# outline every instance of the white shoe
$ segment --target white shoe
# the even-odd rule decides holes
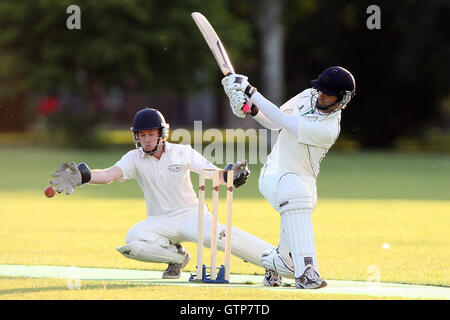
[[[263,283],[265,286],[274,287],[280,287],[282,283],[282,278],[280,274],[274,271],[265,268],[265,274],[264,278]]]
[[[327,282],[321,278],[320,278],[319,274],[314,268],[312,265],[307,265],[303,275],[298,278],[295,278],[296,286],[297,289],[317,289],[322,288],[327,286]]]
[[[278,248],[273,248],[273,249],[265,251],[262,255],[261,261],[262,265],[265,269],[273,270],[281,276],[290,279],[294,279],[294,271],[293,266],[291,266],[292,260],[291,263],[284,260],[282,256],[278,253]]]

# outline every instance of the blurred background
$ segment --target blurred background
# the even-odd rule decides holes
[[[335,148],[360,149],[389,149],[450,151],[450,106],[449,83],[450,58],[449,24],[445,22],[450,13],[450,2],[443,0],[418,1],[296,0],[270,1],[183,0],[163,1],[136,0],[118,1],[33,0],[14,1],[0,0],[0,141],[4,143],[60,144],[80,148],[105,147],[114,142],[112,132],[126,132],[126,137],[116,141],[131,144],[131,135],[127,132],[136,111],[146,106],[160,108],[172,128],[193,128],[194,120],[203,120],[203,128],[255,128],[258,124],[251,119],[237,119],[230,111],[220,83],[222,76],[204,40],[191,17],[191,12],[199,11],[208,18],[223,42],[237,71],[249,76],[251,83],[268,98],[279,105],[309,86],[309,82],[328,66],[339,65],[351,70],[356,80],[357,94],[343,114],[341,138]],[[67,24],[74,21],[73,12],[66,11],[71,4],[80,7],[79,29],[69,29]],[[368,8],[371,5],[379,6],[379,21]]]

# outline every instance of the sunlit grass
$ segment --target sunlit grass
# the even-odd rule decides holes
[[[321,276],[326,279],[359,280],[450,286],[449,266],[450,262],[448,227],[450,223],[450,158],[445,155],[417,155],[378,153],[335,153],[331,151],[323,162],[318,181],[319,200],[313,216],[315,238]],[[70,196],[58,195],[51,199],[44,198],[43,191],[50,179],[50,174],[63,161],[87,162],[93,168],[105,168],[115,163],[127,149],[115,149],[82,151],[70,149],[15,147],[0,147],[0,264],[54,265],[157,270],[164,270],[167,265],[144,263],[124,258],[114,248],[124,244],[126,233],[136,223],[145,219],[145,201],[136,182],[116,183],[106,186],[82,186]],[[83,282],[83,290],[67,290],[63,280],[51,279],[18,279],[0,278],[0,299],[150,299],[209,299],[208,293],[219,299],[352,299],[348,296],[295,293],[294,297],[287,293],[250,291],[234,288],[200,288],[168,286],[144,286],[124,282],[103,284],[96,282]],[[280,217],[260,194],[257,185],[260,165],[253,165],[249,183],[235,191],[233,225],[275,245],[279,242]],[[232,257],[232,273],[263,275],[263,269]],[[195,272],[196,244],[186,243],[192,258],[184,271]],[[224,223],[225,201],[220,202],[220,221]],[[193,185],[197,186],[197,176],[193,174]],[[209,250],[205,248],[205,262],[209,257]],[[219,251],[218,261],[223,261],[223,254]]]
[[[371,276],[369,266],[378,267],[380,281],[422,284],[449,285],[450,240],[448,234],[450,201],[352,200],[338,200],[322,199],[313,216],[318,259],[322,277],[331,279],[366,280]],[[58,195],[52,200],[40,196],[18,195],[11,193],[0,193],[2,212],[0,219],[0,261],[4,264],[72,265],[81,266],[162,270],[167,266],[163,264],[149,264],[124,258],[113,248],[123,245],[127,231],[136,223],[145,218],[145,207],[143,201],[135,199],[87,199]],[[249,199],[234,201],[233,224],[239,228],[255,235],[274,245],[278,243],[280,218],[267,202]],[[232,273],[263,274],[263,269],[232,257]],[[187,242],[186,247],[195,257],[197,245]],[[221,200],[219,220],[224,221],[225,203]],[[184,269],[193,272],[195,268],[195,258]],[[209,255],[209,250],[205,248],[205,262]],[[223,259],[223,255],[219,252],[218,259]],[[382,247],[385,243],[389,245],[388,249]]]
[[[325,294],[318,291],[304,291],[292,289],[284,291],[265,290],[225,287],[185,287],[139,284],[122,281],[103,282],[99,281],[81,281],[78,289],[68,285],[66,280],[60,279],[16,278],[0,277],[0,300],[81,300],[205,300],[279,300],[339,300],[343,299],[360,300],[378,300],[387,299],[391,300],[396,298],[387,298],[361,295],[339,294]]]

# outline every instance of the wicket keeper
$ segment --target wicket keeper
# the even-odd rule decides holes
[[[69,196],[76,187],[87,184],[108,184],[116,180],[122,181],[136,179],[144,194],[146,202],[147,218],[132,227],[126,235],[125,245],[116,248],[125,258],[151,263],[168,263],[168,268],[161,274],[164,279],[180,279],[182,270],[190,260],[190,255],[183,246],[182,242],[197,242],[198,222],[198,200],[190,179],[190,171],[198,173],[203,169],[219,169],[211,163],[189,145],[173,144],[167,141],[169,133],[169,125],[157,109],[145,108],[135,114],[131,130],[136,148],[128,152],[110,168],[92,170],[84,163],[64,163],[51,176],[55,179],[50,182],[58,193],[64,192]],[[254,236],[235,227],[232,227],[231,246],[231,254],[243,260],[262,267],[261,258],[264,251],[275,249],[272,245]],[[225,169],[234,171],[233,186],[237,188],[246,183],[250,173],[246,161],[228,165]],[[211,239],[211,216],[205,204],[204,237],[204,246],[210,247]],[[264,285],[275,286],[281,285],[281,280],[276,272],[267,270]],[[224,237],[225,227],[218,223],[218,249],[224,252]],[[226,185],[227,172],[221,172],[219,184]],[[206,178],[212,179],[213,171],[207,171]]]

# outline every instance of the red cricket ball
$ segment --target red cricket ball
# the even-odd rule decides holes
[[[49,198],[53,197],[55,194],[55,189],[52,187],[50,186],[46,188],[45,191],[45,195]]]

